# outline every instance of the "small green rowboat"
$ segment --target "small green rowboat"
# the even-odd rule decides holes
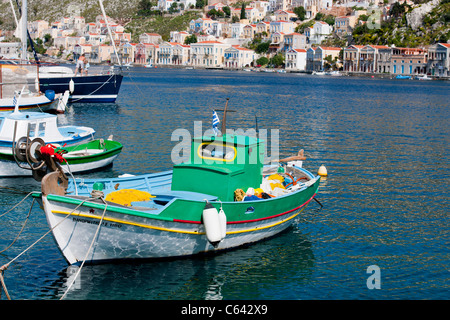
[[[123,147],[121,143],[111,140],[97,139],[86,143],[63,147],[55,147],[54,152],[60,154],[64,160],[61,164],[62,169],[66,172],[79,173],[99,170],[112,165],[113,162],[121,152]],[[47,172],[47,166],[43,162],[36,154],[36,150],[45,144],[43,140],[35,139],[29,143],[28,148],[24,145],[21,153],[20,148],[15,156],[12,152],[0,152],[0,177],[27,176],[33,175],[33,177],[44,176]],[[28,158],[26,153],[28,150]]]
[[[41,202],[54,237],[63,255],[70,264],[78,264],[84,261],[93,262],[127,259],[178,257],[233,248],[258,241],[275,235],[289,227],[313,199],[318,191],[320,178],[299,166],[295,158],[280,165],[264,166],[264,141],[256,138],[237,135],[218,136],[193,138],[189,162],[175,165],[171,171],[145,175],[108,179],[65,180],[58,171],[47,174],[42,180],[42,192],[33,195]]]

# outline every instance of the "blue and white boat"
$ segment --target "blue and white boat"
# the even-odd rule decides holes
[[[44,92],[48,90],[52,90],[56,93],[63,93],[67,90],[71,92],[69,102],[74,103],[112,103],[116,101],[121,85],[123,78],[123,74],[119,72],[113,72],[109,74],[100,74],[80,76],[74,76],[73,74],[45,75],[39,74],[39,85],[40,91]]]
[[[400,75],[400,74],[396,76],[395,79],[406,80],[412,79],[411,78],[411,76],[405,75]]]
[[[57,115],[40,112],[19,112],[17,103],[14,112],[6,112],[0,113],[0,153],[5,154],[11,154],[14,152],[20,155],[30,145],[33,140],[38,139],[42,140],[45,144],[51,144],[57,146],[69,146],[84,143],[94,139],[95,131],[93,128],[81,126],[58,126],[57,121]]]

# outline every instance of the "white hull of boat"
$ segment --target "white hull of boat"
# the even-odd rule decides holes
[[[112,164],[115,159],[118,155],[118,154],[109,158],[97,161],[95,161],[79,164],[72,164],[69,166],[66,164],[62,164],[61,166],[65,172],[77,173],[91,171],[106,167]],[[31,177],[32,175],[32,171],[27,169],[20,168],[15,161],[0,160],[0,177],[28,176]],[[29,167],[28,163],[22,163],[22,167]]]
[[[101,219],[103,212],[100,200],[89,207],[82,206],[78,209],[76,204],[69,204],[53,201],[43,195],[42,200],[48,223],[53,232],[53,236],[67,261],[71,264],[76,264],[84,261],[93,262],[123,259],[144,259],[187,256],[207,252],[233,248],[265,239],[281,232],[291,226],[297,216],[307,205],[262,223],[262,221],[228,225],[226,237],[214,248],[206,238],[204,225],[160,220],[118,213],[107,210],[105,216]],[[95,241],[93,243],[93,237],[99,227],[99,232]]]

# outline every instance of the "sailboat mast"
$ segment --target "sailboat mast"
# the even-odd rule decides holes
[[[112,33],[110,29],[109,24],[105,10],[103,4],[102,0],[99,0],[99,2],[101,9],[107,28],[113,46],[114,52],[118,61],[119,66],[121,66],[121,62],[119,58],[115,44],[114,37],[113,39]]]
[[[22,26],[21,30],[22,34],[21,33],[22,45],[22,51],[21,58],[24,62],[28,61],[27,54],[27,26],[27,0],[22,0],[21,20]]]

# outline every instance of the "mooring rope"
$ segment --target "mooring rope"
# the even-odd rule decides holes
[[[6,264],[0,267],[0,282],[7,296],[8,300],[11,300],[10,296],[6,287],[6,285],[4,281],[4,275],[3,277],[4,272],[9,266],[12,263],[37,244],[39,242],[43,239],[70,216],[71,214],[81,206],[88,200],[92,198],[89,198],[84,200],[76,207],[65,217],[52,228],[48,231],[32,244],[18,255]],[[11,208],[8,212],[12,210]],[[20,202],[23,202],[24,198],[23,200]]]
[[[23,231],[27,223],[31,213],[31,211],[33,207],[35,200],[34,198],[33,201],[28,212],[28,214],[22,227],[22,228],[16,237],[9,246],[4,249],[0,251],[0,254],[4,252],[10,248],[16,241],[19,237]]]
[[[94,190],[92,194],[91,194],[93,198],[97,198],[102,200],[105,205],[105,207],[97,228],[90,245],[80,266],[67,289],[60,299],[60,300],[64,299],[67,294],[75,282],[83,267],[94,244],[96,240],[105,215],[106,214],[107,206],[108,206],[106,202],[103,198],[103,192],[95,190]]]
[[[112,78],[113,76],[114,78],[115,74],[112,74],[108,80],[103,83],[103,84],[93,91],[86,96],[94,95],[93,94],[95,93],[108,83]],[[85,99],[83,97],[72,101],[70,102],[73,103],[74,103],[80,100]]]

